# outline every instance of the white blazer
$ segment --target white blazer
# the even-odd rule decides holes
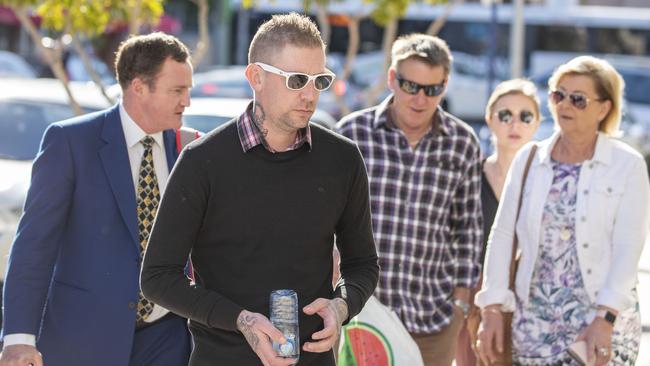
[[[636,303],[635,287],[637,282],[638,263],[650,225],[649,205],[650,189],[647,167],[641,155],[626,144],[599,133],[593,158],[583,162],[579,177],[576,208],[575,233],[580,269],[587,292],[592,302],[622,311]],[[522,147],[515,158],[507,176],[502,196],[489,238],[481,291],[476,294],[475,303],[482,308],[492,304],[502,304],[502,311],[514,311],[516,304],[513,292],[508,289],[508,272],[511,255],[516,213],[523,171],[533,143]],[[551,154],[552,148],[560,136],[558,132],[550,138],[541,142],[531,165],[525,186],[520,216],[516,226],[521,254],[515,285],[517,297],[527,304],[531,281],[542,237],[541,225],[544,206],[553,181]]]

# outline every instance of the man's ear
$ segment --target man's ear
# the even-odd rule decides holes
[[[246,67],[245,74],[247,80],[248,80],[249,84],[254,91],[254,92],[258,92],[262,90],[263,83],[264,77],[263,73],[260,67],[254,64],[250,64]]]
[[[396,79],[396,71],[393,67],[389,68],[387,76],[387,86],[392,92],[396,91],[394,89],[394,83]]]
[[[133,92],[133,93],[139,96],[142,96],[148,90],[148,86],[147,85],[141,78],[137,77],[131,81],[129,89],[130,88]]]

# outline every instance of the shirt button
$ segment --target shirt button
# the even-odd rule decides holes
[[[129,309],[135,309],[136,307],[136,303],[134,302],[129,302],[128,305]]]
[[[586,217],[584,216],[582,216],[581,219],[582,222],[586,222]]]
[[[586,273],[590,275],[592,272],[592,270],[591,269],[587,269]]]
[[[400,146],[402,147],[406,147],[407,145],[406,141],[402,140],[400,142]]]
[[[590,163],[588,167],[591,169],[595,166],[594,165],[593,163]]]
[[[588,188],[587,190],[586,188],[583,192],[584,195],[587,195],[589,192]]]
[[[611,193],[612,192],[612,188],[610,187],[608,187],[607,190],[608,193]]]
[[[589,246],[589,244],[587,243],[583,243],[583,248],[588,248]]]

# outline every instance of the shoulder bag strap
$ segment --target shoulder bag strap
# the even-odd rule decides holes
[[[518,245],[518,240],[516,230],[516,228],[521,209],[524,190],[524,188],[531,164],[534,157],[536,153],[538,145],[534,144],[531,149],[526,163],[522,177],[520,194],[519,195],[517,210],[515,221],[513,240],[513,245],[511,258],[509,272],[509,289],[514,291],[514,286],[517,266],[516,265]]]

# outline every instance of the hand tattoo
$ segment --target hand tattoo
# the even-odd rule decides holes
[[[334,314],[336,319],[337,325],[337,336],[341,335],[340,334],[342,324],[348,316],[347,303],[342,298],[336,298],[329,302],[328,307]]]
[[[259,344],[259,339],[253,330],[253,327],[256,322],[256,320],[254,316],[250,314],[243,314],[239,317],[238,321],[238,328],[245,337],[247,341],[251,346],[253,350],[256,350]]]
[[[263,108],[259,102],[255,101],[254,105],[253,106],[253,121],[265,138],[268,134],[268,130],[264,126],[265,117],[265,113]]]

